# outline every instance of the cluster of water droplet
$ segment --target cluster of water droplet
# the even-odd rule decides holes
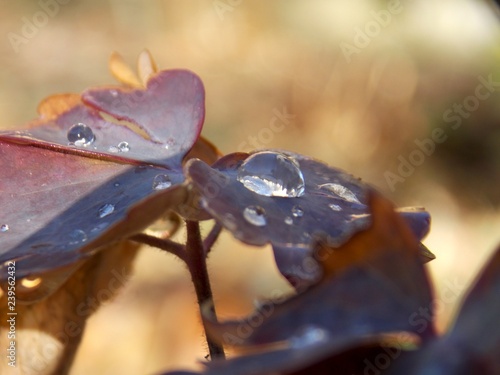
[[[130,146],[128,142],[124,141],[121,141],[117,146],[113,146],[109,147],[108,151],[114,153],[125,153],[130,151]]]
[[[249,190],[262,196],[292,198],[303,196],[305,192],[305,185],[304,178],[299,165],[294,159],[284,154],[270,151],[264,151],[255,153],[245,160],[238,170],[237,180],[245,186]],[[251,224],[257,226],[265,226],[267,222],[265,210],[259,206],[247,206],[243,212],[243,217]],[[293,217],[301,217],[303,214],[302,208],[295,206],[291,213]],[[285,219],[285,223],[289,225],[293,224],[293,218],[288,215]]]
[[[69,144],[81,147],[86,147],[92,144],[95,140],[95,135],[90,127],[82,123],[77,123],[70,128],[67,133],[67,137]]]

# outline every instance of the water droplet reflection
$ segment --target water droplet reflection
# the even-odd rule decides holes
[[[172,183],[170,179],[167,175],[163,174],[159,174],[154,177],[152,186],[154,190],[163,190],[168,188],[172,186]]]
[[[292,158],[280,153],[264,151],[252,155],[239,167],[237,178],[246,188],[260,195],[266,196],[285,197],[291,198],[303,196],[305,189],[304,178],[297,162]]]
[[[85,147],[91,144],[95,141],[95,135],[90,127],[82,123],[77,123],[71,127],[68,131],[67,136],[68,141],[76,146],[81,146]]]
[[[265,211],[262,207],[258,206],[249,206],[244,209],[243,215],[246,220],[251,224],[257,226],[264,226],[268,223],[267,222],[265,215]]]
[[[358,203],[361,204],[361,203],[357,197],[351,190],[344,186],[336,183],[329,183],[318,186],[322,189],[328,190],[346,201],[354,203]]]
[[[115,206],[111,204],[105,204],[99,208],[98,213],[99,218],[103,218],[113,213],[115,209]]]
[[[289,340],[291,347],[297,349],[302,349],[308,347],[325,343],[329,338],[329,333],[324,329],[320,327],[312,325],[308,325],[300,328]]]

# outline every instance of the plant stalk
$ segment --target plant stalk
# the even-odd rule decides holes
[[[208,301],[212,302],[213,298],[207,269],[205,249],[201,237],[199,223],[195,221],[188,221],[186,223],[187,232],[186,255],[186,263],[190,273],[197,297],[198,304],[201,312],[202,305]],[[205,331],[206,338],[211,359],[225,359],[225,354],[222,345],[215,342],[208,336],[204,322],[202,320]]]

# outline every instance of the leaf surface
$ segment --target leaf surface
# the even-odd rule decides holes
[[[167,210],[183,202],[187,194],[183,182],[182,160],[198,139],[204,116],[204,89],[198,77],[186,70],[160,71],[151,77],[146,89],[100,88],[86,91],[81,102],[72,95],[61,96],[46,100],[40,107],[40,117],[27,131],[0,132],[0,224],[9,229],[0,233],[0,262],[17,260],[16,274],[19,278],[38,274],[69,265],[89,256],[98,248],[142,230]],[[93,142],[78,145],[68,135],[78,123],[91,130]],[[136,133],[129,127],[117,122],[118,117],[135,123],[147,136]]]
[[[351,175],[305,156],[289,152],[274,150],[265,150],[260,153],[272,153],[292,161],[287,165],[295,163],[301,172],[304,180],[304,192],[302,196],[288,197],[262,195],[248,188],[242,183],[241,172],[246,162],[259,153],[252,154],[238,153],[227,155],[219,160],[211,167],[201,161],[193,160],[186,167],[187,173],[203,199],[204,208],[238,239],[248,244],[261,246],[267,243],[272,244],[277,265],[281,273],[296,286],[310,283],[318,277],[318,268],[311,263],[306,264],[311,255],[311,250],[314,236],[318,234],[327,236],[329,243],[338,245],[342,244],[355,233],[370,226],[371,218],[366,199],[367,194],[372,188]],[[430,224],[430,214],[422,209],[405,209],[400,213],[411,227],[415,235],[420,239],[427,234]],[[249,209],[253,210],[259,220],[249,220],[247,215]],[[434,257],[428,251],[426,257]]]

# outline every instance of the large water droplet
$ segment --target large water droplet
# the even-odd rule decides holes
[[[120,152],[125,152],[123,153],[130,151],[130,147],[128,143],[128,142],[123,141],[119,143],[118,146],[117,146]]]
[[[329,204],[329,206],[333,211],[337,211],[337,212],[342,210],[342,207],[340,205],[334,204]]]
[[[303,216],[304,212],[302,208],[299,206],[293,206],[292,209],[292,214],[295,218],[299,218]]]
[[[351,190],[344,186],[336,183],[329,183],[318,186],[321,187],[319,188],[325,189],[335,194],[341,198],[349,202],[356,203],[361,203],[357,197]]]
[[[78,244],[86,241],[87,240],[87,236],[86,234],[83,230],[77,229],[68,234],[70,239],[69,244],[72,245]]]
[[[67,136],[68,141],[72,144],[79,146],[83,146],[85,147],[91,144],[95,141],[95,135],[90,127],[82,123],[77,123],[71,127],[68,131]]]
[[[265,215],[265,210],[262,208],[258,206],[249,206],[244,209],[243,215],[246,220],[251,224],[257,226],[265,226],[267,223]]]
[[[237,179],[248,189],[260,195],[266,196],[285,197],[299,197],[303,195],[305,190],[304,183],[304,178],[297,162],[291,158],[283,154],[269,151],[262,151],[254,154],[247,158],[238,171]]]
[[[291,348],[299,349],[325,343],[329,338],[329,333],[324,329],[320,327],[312,325],[308,325],[303,327],[301,327],[289,340]]]
[[[10,229],[8,224],[2,224],[0,227],[0,232],[6,232]]]
[[[115,206],[111,204],[105,204],[99,208],[98,213],[99,218],[103,218],[113,213],[115,209]]]
[[[163,174],[159,174],[154,177],[152,186],[154,190],[163,190],[168,188],[173,185],[170,179],[167,175]]]

